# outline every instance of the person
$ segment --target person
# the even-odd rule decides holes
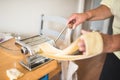
[[[103,20],[111,17],[114,16],[112,28],[113,28],[113,35],[105,34],[101,33],[103,40],[104,45],[103,48],[104,48],[102,53],[114,53],[112,54],[107,54],[107,56],[104,64],[103,69],[100,76],[100,80],[120,80],[120,75],[119,77],[120,71],[120,0],[102,0],[100,6],[94,9],[86,11],[87,12],[81,13],[73,13],[69,18],[67,23],[69,24],[67,25],[73,25],[68,27],[70,28],[74,28],[73,29],[79,25],[80,24],[86,21],[92,21],[99,20]],[[78,45],[79,46],[79,50],[84,52],[85,51],[85,47],[84,40],[81,39],[81,40]],[[83,34],[85,34],[85,31],[82,31]]]

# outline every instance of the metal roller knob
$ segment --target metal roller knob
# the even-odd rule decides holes
[[[27,54],[29,53],[28,49],[25,47],[21,47],[21,52],[26,55]]]

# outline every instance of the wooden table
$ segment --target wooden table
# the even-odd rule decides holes
[[[15,41],[16,40],[12,39],[8,41],[1,44],[10,49],[16,50],[18,51],[14,51],[8,50],[4,48],[0,47],[0,80],[9,80],[9,79],[6,74],[6,70],[10,69],[11,68],[16,68],[22,72],[23,74],[24,72],[24,76],[23,76],[17,80],[37,80],[47,74],[51,73],[53,73],[51,72],[56,70],[58,73],[60,70],[60,66],[59,68],[58,64],[56,60],[51,61],[48,63],[44,65],[39,68],[32,71],[29,71],[23,67],[19,64],[19,61],[23,59],[25,57],[21,54],[20,49],[20,48],[15,45]],[[54,74],[49,74],[53,76],[56,74],[56,73]]]

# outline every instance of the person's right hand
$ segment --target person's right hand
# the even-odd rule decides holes
[[[68,19],[67,23],[69,28],[73,28],[73,29],[79,25],[80,24],[86,21],[88,18],[89,17],[87,13],[75,13],[71,15]]]

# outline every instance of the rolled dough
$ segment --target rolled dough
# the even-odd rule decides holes
[[[66,48],[62,50],[58,49],[54,47],[48,43],[44,43],[40,45],[40,55],[50,58],[58,60],[76,60],[89,58],[97,55],[101,53],[103,49],[103,44],[102,35],[101,37],[100,33],[96,32],[89,32],[91,33],[87,33],[81,36],[82,39],[83,37],[85,44],[86,50],[85,54],[81,55],[74,55],[74,53],[77,49],[78,51],[78,42],[80,42],[80,38],[79,38],[75,41],[69,46]]]

